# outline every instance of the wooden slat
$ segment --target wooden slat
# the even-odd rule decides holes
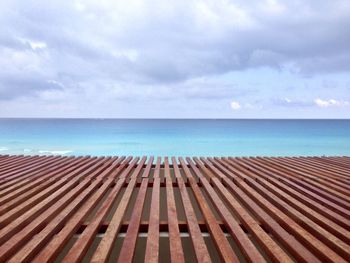
[[[279,189],[290,195],[295,198],[303,204],[313,209],[314,210],[309,212],[317,211],[317,213],[321,213],[323,216],[316,215],[315,221],[319,221],[319,223],[323,225],[327,228],[335,223],[342,226],[348,230],[350,230],[350,220],[336,213],[332,210],[325,207],[320,204],[312,199],[307,197],[308,196],[300,195],[297,191],[280,181],[276,179],[269,176],[270,171],[278,174],[280,173],[269,166],[262,163],[257,162],[251,158],[250,160],[244,163],[249,163],[250,166],[257,169],[256,173],[259,175],[259,178],[263,178],[267,180]],[[295,207],[298,207],[298,202],[290,202],[290,206],[291,205]],[[329,220],[322,217],[324,216],[330,219]],[[264,171],[261,174],[260,171]],[[344,234],[348,231],[346,231],[342,234]],[[309,208],[304,208],[307,210]],[[283,198],[283,196],[280,197]]]
[[[19,171],[15,170],[12,174],[10,177],[10,175],[5,178],[1,181],[0,190],[0,197],[6,195],[9,191],[10,193],[9,188],[19,182],[22,182],[31,178],[31,176],[44,171],[47,171],[47,165],[53,163],[62,158],[54,158],[56,159],[51,159],[43,161],[40,162],[40,165],[36,163],[34,166],[30,165],[32,168],[27,170],[27,166],[23,168],[23,169]]]
[[[45,161],[60,158],[58,157],[54,157],[46,156],[41,158],[29,157],[17,158],[6,165],[2,166],[0,171],[1,179],[5,179],[7,177],[12,175],[16,172],[24,171],[27,167],[29,168],[34,165],[37,164],[42,163]]]
[[[328,179],[326,178],[330,177],[328,178],[333,178],[342,182],[348,182],[347,179],[349,179],[348,169],[347,169],[343,167],[338,164],[328,163],[326,163],[322,160],[307,158],[309,159],[301,158],[289,158],[287,159],[292,160],[303,165],[303,167],[307,167],[309,171],[316,171],[326,175],[326,176],[322,178]],[[332,181],[336,183],[338,182],[336,181]]]
[[[62,178],[58,181],[43,191],[22,203],[16,207],[0,217],[0,226],[3,227],[11,222],[21,214],[28,211],[31,215],[27,214],[25,220],[19,221],[19,225],[25,224],[48,207],[59,199],[63,195],[76,186],[80,181],[74,177],[82,171],[84,171],[82,174],[86,173],[86,168],[94,169],[98,166],[102,164],[104,160],[100,160],[100,162],[96,159],[91,159],[86,163],[78,169],[73,170],[67,175],[61,174]],[[74,179],[75,179],[68,183],[68,180]],[[0,244],[1,242],[1,236],[0,238]]]
[[[63,260],[63,262],[80,262],[86,254],[93,240],[96,236],[98,230],[103,221],[111,209],[114,201],[115,201],[121,189],[125,182],[125,179],[121,179],[117,181],[117,182],[103,204],[96,213],[96,214],[92,220],[89,224],[84,230],[77,241],[71,249]],[[57,237],[58,240],[53,240],[53,242],[63,245],[74,232],[75,228],[73,229],[65,231],[63,230]],[[118,176],[124,169],[131,159],[127,158],[118,168],[113,175],[112,180]],[[47,256],[40,259],[40,255],[38,258],[38,262],[42,262],[46,260]],[[81,217],[77,220],[81,225]],[[84,217],[87,215],[83,215]]]
[[[82,206],[82,202],[86,201],[82,209],[83,213],[86,213],[94,208],[99,200],[102,198],[103,194],[107,191],[111,184],[113,180],[108,180],[103,183],[101,178],[98,178],[83,192],[54,218],[50,222],[45,228],[41,230],[39,234],[35,235],[17,254],[12,257],[9,261],[14,263],[19,262],[32,260],[33,258],[42,248],[53,236],[59,229],[63,227],[64,223],[69,220],[72,215],[77,211],[80,206]],[[48,262],[52,260],[41,261],[40,258],[35,260],[38,262]],[[94,193],[92,198],[87,198],[98,188],[100,188]],[[73,219],[68,226],[72,226],[76,220]]]
[[[327,188],[320,184],[316,185],[313,181],[305,179],[301,176],[296,176],[294,171],[289,169],[281,164],[279,164],[273,161],[272,162],[270,158],[265,158],[264,161],[268,163],[269,163],[269,165],[283,172],[284,173],[284,177],[290,180],[300,186],[314,193],[318,196],[323,197],[330,201],[330,202],[335,203],[339,206],[343,207],[344,208],[348,211],[350,210],[350,203],[335,195],[328,191],[332,189],[327,189]]]
[[[31,210],[26,213],[3,229],[0,231],[7,232],[1,237],[6,238],[12,231],[18,231],[11,238],[9,241],[0,247],[0,260],[6,260],[16,248],[22,244],[31,237],[31,235],[35,234],[38,229],[42,229],[41,226],[45,225],[47,221],[49,221],[55,217],[60,211],[66,205],[73,201],[84,189],[84,188],[89,187],[89,188],[85,190],[86,194],[96,189],[100,184],[102,179],[91,182],[91,180],[85,178],[78,184],[75,183],[85,174],[83,172],[77,179],[67,184],[68,185],[76,186],[73,191],[67,192],[68,187],[65,191],[59,192],[61,193],[54,198],[60,198],[59,202],[53,203],[52,198],[49,203],[40,204],[36,207],[40,208],[47,207],[48,204],[54,204],[47,209],[33,220],[29,221],[29,218],[33,218],[33,214]],[[27,221],[28,225],[21,229],[22,223]],[[77,203],[71,207],[76,210]],[[39,213],[36,211],[42,211],[40,210],[34,209],[34,212]],[[67,212],[62,214],[66,216]],[[56,227],[56,224],[53,224],[53,227]],[[85,199],[84,199],[75,202],[79,202]],[[65,187],[61,188],[64,189]]]
[[[159,232],[160,210],[160,173],[161,157],[157,157],[156,165],[153,177],[153,182],[151,202],[150,212],[149,225],[147,241],[145,255],[145,262],[150,263],[154,263],[159,261]]]
[[[259,160],[258,162],[260,166],[264,167],[268,167],[268,169],[273,172],[267,176],[270,178],[273,178],[281,182],[297,192],[297,196],[299,196],[312,199],[313,200],[322,207],[327,208],[339,214],[348,219],[350,219],[350,211],[340,206],[328,198],[321,196],[316,193],[311,189],[297,183],[296,181],[292,180],[293,177],[288,176],[286,171],[277,168],[271,165],[264,160]],[[256,159],[251,159],[253,164]]]
[[[132,262],[142,257],[145,262],[185,262],[187,256],[191,255],[199,262],[211,262],[219,260],[228,262],[348,262],[350,257],[350,157],[244,157],[172,158],[170,165],[168,157],[154,159],[145,157],[83,157],[0,155],[0,262],[66,262],[81,262],[89,259],[93,262]],[[161,209],[161,189],[165,190],[165,207]],[[162,251],[164,246],[159,241],[169,242],[169,251]],[[160,257],[170,252],[170,258]],[[141,217],[149,212],[149,218]],[[161,220],[164,211],[167,217]]]
[[[122,199],[119,204],[117,209],[105,234],[92,258],[92,262],[107,262],[118,234],[127,206],[128,205],[137,180],[137,177],[141,170],[146,160],[146,157],[143,157],[136,168],[131,176],[131,180],[124,194]],[[124,173],[118,178],[123,179],[127,179],[128,174]],[[133,161],[130,166],[134,165]]]
[[[218,191],[229,204],[229,205],[236,213],[236,214],[245,226],[255,237],[261,245],[266,251],[267,254],[276,261],[290,262],[290,258],[271,238],[261,227],[258,221],[251,216],[245,210],[233,197],[217,177],[211,173],[208,169],[195,158],[196,163],[199,165],[201,170],[208,176],[215,187]],[[235,222],[231,222],[232,234],[247,259],[252,262],[256,262],[264,260],[259,255],[256,247],[252,243],[240,230]],[[216,205],[221,211],[225,207],[224,203],[220,201],[220,198],[207,182],[203,178],[203,183],[210,197],[215,200]],[[222,173],[208,163],[205,163],[217,174],[221,174]],[[226,214],[225,221],[229,222],[230,217],[229,212],[223,211]],[[226,177],[221,179],[225,181]]]
[[[107,190],[110,188],[114,181],[116,176],[121,172],[125,165],[129,163],[130,159],[127,160],[119,166],[119,165],[124,158],[119,158],[117,162],[113,162],[112,166],[105,170],[101,169],[101,173],[97,178],[101,180],[105,179],[109,174],[111,172],[116,173],[110,178],[108,178],[95,194],[90,199],[73,217],[65,226],[42,251],[33,262],[52,262],[54,259],[72,236],[77,230],[84,220],[101,199]],[[84,231],[86,239],[84,238],[78,239],[88,242],[85,244],[81,244],[83,243],[78,241],[70,251],[68,255],[71,257],[70,262],[79,262],[85,254],[87,248],[91,243],[94,236],[94,229],[99,226],[96,226],[100,219],[101,212],[101,208],[97,214],[97,215],[85,231]],[[109,207],[120,190],[123,184],[123,180],[120,180],[111,192],[105,202],[105,204]]]
[[[179,160],[186,176],[188,179],[192,190],[202,212],[205,218],[206,223],[210,233],[219,252],[222,260],[224,261],[226,260],[230,262],[240,262],[237,256],[232,249],[222,230],[217,222],[215,216],[211,210],[204,197],[201,191],[189,169],[181,157]],[[252,261],[257,262],[265,262],[261,256],[258,252],[254,257]],[[191,167],[195,168],[192,162]],[[207,183],[204,180],[203,184]],[[201,176],[198,174],[197,172],[197,176]]]
[[[36,156],[30,157],[26,157],[22,156],[20,157],[12,156],[14,157],[10,157],[8,161],[5,163],[1,165],[0,176],[0,180],[2,181],[6,177],[9,172],[20,169],[28,164],[32,164],[36,162],[40,162],[44,160],[34,157]]]
[[[2,181],[4,181],[8,182],[12,180],[21,176],[22,179],[24,175],[25,176],[28,177],[28,173],[29,175],[32,172],[37,172],[42,170],[46,168],[47,165],[56,161],[62,158],[63,157],[45,157],[37,160],[31,161],[30,160],[20,166],[15,166],[14,169],[9,170],[11,171],[5,171],[5,172],[2,177]]]
[[[326,169],[320,169],[323,165],[319,164],[315,167],[309,160],[306,164],[303,160],[296,160],[292,158],[282,158],[284,163],[292,166],[294,170],[298,168],[298,173],[304,176],[320,182],[324,183],[333,187],[332,189],[338,190],[347,195],[350,189],[346,182],[343,182],[344,177],[342,177],[339,171],[334,170],[335,173],[327,171]]]
[[[264,225],[264,228],[267,229],[277,237],[279,242],[281,242],[285,247],[289,249],[290,253],[301,262],[316,262],[318,261],[312,253],[305,248],[301,243],[292,236],[283,228],[278,223],[270,214],[265,211],[252,199],[241,190],[243,188],[250,188],[244,182],[239,180],[238,178],[234,178],[235,181],[240,183],[239,187],[230,180],[228,180],[225,176],[232,177],[232,170],[228,169],[224,167],[219,163],[211,159],[212,163],[225,174],[222,178],[227,187],[236,195],[243,204],[247,206],[254,215],[258,217]],[[217,169],[208,163],[210,168],[213,170]],[[233,203],[231,199],[227,199],[230,204]],[[263,242],[264,246],[270,242]],[[216,175],[220,173],[219,171],[216,171]]]
[[[138,234],[144,203],[147,191],[148,182],[149,178],[149,174],[153,163],[154,158],[150,157],[146,168],[143,173],[142,177],[142,181],[136,200],[126,235],[123,244],[122,248],[119,255],[118,262],[132,262],[133,260]]]
[[[350,197],[347,191],[328,182],[321,178],[316,176],[310,175],[307,173],[301,171],[297,171],[299,170],[298,168],[294,168],[296,171],[294,175],[298,179],[318,188],[330,194],[335,196],[340,199],[344,200],[346,203],[350,204]],[[283,165],[283,166],[286,170],[290,170],[294,171],[293,168],[294,166],[291,167],[291,164],[284,162],[286,161],[277,160],[273,160],[272,162],[277,164],[278,165]]]
[[[244,190],[253,198],[253,200],[263,207],[273,215],[283,227],[287,229],[300,239],[303,243],[307,243],[309,248],[318,253],[322,256],[324,260],[330,261],[334,260],[338,262],[344,262],[344,260],[334,251],[324,244],[314,236],[308,232],[303,228],[295,221],[271,203],[272,199],[270,198],[266,198],[261,195],[262,192],[257,192],[254,187],[259,187],[256,182],[252,179],[246,176],[240,171],[238,166],[235,165],[231,162],[221,161],[221,164],[225,164],[227,168],[228,167],[233,167],[239,170],[236,170],[236,175],[240,176],[245,182],[249,182],[249,184],[245,184]],[[237,180],[236,182],[240,185],[241,181]],[[249,170],[244,172],[249,173]]]
[[[204,240],[197,222],[198,221],[192,205],[187,191],[178,166],[176,159],[172,156],[172,162],[176,179],[178,183],[185,214],[187,223],[188,223],[189,231],[192,241],[192,245],[193,245],[197,261],[200,262],[211,262],[210,256]]]
[[[26,200],[32,196],[48,187],[55,182],[55,179],[58,180],[61,172],[66,171],[70,168],[74,166],[74,164],[81,163],[81,159],[79,158],[73,159],[68,161],[63,159],[53,165],[54,170],[51,172],[38,173],[36,176],[31,178],[31,180],[19,180],[18,184],[9,187],[10,193],[0,198],[0,205],[6,204],[0,208],[0,213],[6,210],[7,211],[13,207]]]
[[[178,218],[173,188],[172,181],[170,173],[169,162],[168,157],[165,157],[164,162],[164,175],[166,183],[166,187],[167,209],[167,214],[169,227],[169,237],[170,249],[171,261],[175,263],[180,263],[185,262],[183,250],[178,225]]]
[[[349,160],[348,160],[341,158],[337,157],[333,158],[334,157],[325,158],[315,157],[311,160],[317,160],[323,162],[321,163],[337,165],[339,167],[345,168],[346,169],[350,169],[350,164]],[[312,158],[308,158],[310,159]]]
[[[300,202],[274,186],[270,183],[255,176],[253,176],[256,182],[260,182],[260,185],[256,185],[256,189],[272,200],[271,202],[296,221],[302,221],[304,228],[308,228],[308,231],[312,233],[320,239],[321,239],[335,250],[342,254],[346,257],[350,257],[350,246],[338,239],[338,237],[350,243],[350,232],[343,228],[335,224],[315,211],[312,210]],[[236,161],[241,165],[244,165],[240,160]],[[296,208],[292,207],[289,203],[293,203]],[[311,221],[309,217],[311,217]]]

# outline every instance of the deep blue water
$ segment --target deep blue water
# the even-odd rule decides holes
[[[139,120],[85,119],[0,119],[0,154],[53,154],[76,155],[132,155],[179,156],[254,156],[258,155],[271,156],[328,155],[350,155],[350,120]]]

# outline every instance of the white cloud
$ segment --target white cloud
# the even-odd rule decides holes
[[[322,107],[323,108],[335,106],[340,107],[349,106],[350,104],[350,102],[348,101],[346,101],[331,99],[326,100],[328,99],[323,100],[323,99],[318,98],[314,100],[314,102],[318,107]]]
[[[228,98],[235,98],[230,107],[241,114],[258,109],[262,99],[266,101],[272,96],[284,98],[288,94],[278,94],[285,82],[289,83],[305,74],[321,73],[350,72],[350,35],[348,31],[350,23],[350,9],[349,0],[326,1],[322,0],[289,1],[275,0],[180,0],[176,1],[144,0],[117,1],[113,0],[76,0],[70,1],[15,0],[0,2],[0,99],[25,114],[31,110],[23,110],[20,101],[12,102],[18,98],[28,98],[28,106],[34,107],[40,101],[74,106],[83,112],[87,104],[93,112],[101,113],[107,101],[117,104],[121,113],[128,112],[121,101],[128,101],[129,108],[144,113],[143,101],[151,101],[150,110],[159,105],[165,114],[174,110],[163,106],[162,102],[171,99],[194,110],[210,103],[202,101],[210,98],[218,109],[215,114],[223,114],[222,107],[231,115]],[[327,93],[302,90],[303,83],[297,83],[295,95],[288,93],[289,98],[267,105],[263,103],[264,109],[277,105],[299,106],[305,104],[311,108],[347,105],[346,101],[319,100],[313,102],[314,94],[328,98],[334,94],[339,98],[346,93],[335,86]],[[248,72],[266,68],[275,72],[274,79]],[[280,71],[292,72],[292,78],[283,81],[277,77]],[[11,111],[2,106],[0,115]],[[92,108],[91,100],[101,102]],[[254,89],[254,93],[245,94],[245,92]],[[262,85],[250,84],[254,80]],[[245,80],[244,74],[249,75],[249,80]],[[309,101],[299,101],[300,97]],[[115,115],[118,110],[111,110]],[[344,80],[349,81],[348,75]]]
[[[42,49],[46,48],[47,47],[46,43],[42,42],[38,41],[40,42],[29,41],[29,44],[33,50]]]
[[[231,103],[231,107],[233,110],[237,110],[241,109],[241,107],[240,103],[236,101],[232,101]]]
[[[36,50],[43,49],[47,48],[47,44],[44,42],[40,41],[36,41],[32,40],[19,37],[18,39],[21,43],[25,45],[29,45],[31,48],[31,49],[35,51]]]
[[[249,102],[245,103],[236,101],[232,101],[231,104],[231,109],[235,111],[242,110],[244,109],[247,112],[254,112],[254,111],[263,109],[263,104],[262,106],[261,102],[248,103]]]

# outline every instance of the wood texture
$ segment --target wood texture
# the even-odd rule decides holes
[[[0,262],[193,262],[350,262],[350,157],[247,157],[242,158],[224,157],[179,158],[171,157],[88,157],[34,156],[4,156],[0,157]]]

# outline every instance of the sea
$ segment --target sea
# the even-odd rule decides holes
[[[80,156],[84,155],[99,156],[127,156],[131,155],[136,156],[275,156],[337,156],[350,155],[350,120],[278,120],[226,119],[72,119],[0,119],[0,154],[49,155]]]

